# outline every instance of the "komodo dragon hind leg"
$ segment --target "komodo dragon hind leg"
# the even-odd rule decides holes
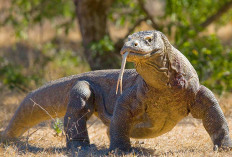
[[[89,146],[90,143],[89,140],[86,123],[88,118],[92,115],[94,110],[93,101],[93,94],[90,88],[90,86],[88,82],[84,81],[78,81],[72,89],[71,88],[70,94],[70,98],[65,117],[64,118],[64,127],[66,134],[66,139],[67,149],[71,149],[79,147],[84,147]]]
[[[204,127],[210,136],[212,140],[214,145],[214,149],[218,147],[224,149],[231,149],[232,147],[232,143],[231,139],[229,135],[229,131],[227,123],[224,115],[215,97],[211,91],[205,87],[201,85],[200,89],[197,94],[195,102],[193,105],[191,105],[190,111],[194,118],[197,118],[202,119]]]

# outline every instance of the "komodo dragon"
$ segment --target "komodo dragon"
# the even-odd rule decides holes
[[[79,147],[85,147],[90,144],[86,125],[87,120],[94,114],[109,128],[108,131],[110,138],[110,150],[119,149],[126,151],[130,149],[130,138],[151,138],[159,136],[169,131],[182,119],[191,113],[194,118],[201,119],[206,130],[210,136],[215,147],[224,148],[232,148],[232,142],[229,136],[229,131],[227,123],[222,111],[215,97],[211,91],[200,83],[196,72],[190,63],[183,54],[173,47],[162,33],[157,31],[140,31],[129,36],[121,51],[124,58],[120,76],[120,70],[106,70],[94,71],[63,78],[52,82],[28,94],[19,107],[2,135],[3,139],[14,139],[19,137],[29,128],[45,120],[51,119],[51,117],[64,117],[64,129],[66,133],[66,142],[68,148]],[[123,80],[122,75],[126,58],[129,62],[134,62],[135,69],[125,70]],[[120,87],[121,94],[115,92],[117,84],[117,79],[119,75]]]

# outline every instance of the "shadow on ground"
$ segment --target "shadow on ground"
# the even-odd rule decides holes
[[[98,147],[92,143],[90,147],[84,149],[78,150],[67,150],[67,148],[65,147],[53,147],[43,148],[35,146],[28,144],[28,142],[20,141],[14,141],[16,142],[11,142],[7,144],[3,143],[0,144],[2,148],[5,148],[9,146],[15,146],[17,149],[18,155],[25,155],[29,153],[35,154],[35,155],[42,152],[46,152],[46,154],[53,155],[58,154],[62,155],[61,154],[69,156],[79,156],[83,157],[96,156],[128,156],[126,155],[133,156],[153,156],[155,151],[155,150],[147,148],[137,147],[133,147],[130,152],[122,152],[119,150],[117,150],[109,152],[107,147]]]

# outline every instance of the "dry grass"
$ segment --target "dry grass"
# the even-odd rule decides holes
[[[232,152],[215,152],[212,150],[213,146],[209,137],[199,120],[194,119],[190,116],[183,120],[170,132],[154,139],[136,140],[132,139],[131,141],[135,151],[124,156],[232,156]],[[29,130],[29,132],[25,133],[23,137],[20,141],[7,145],[0,143],[0,156],[72,156],[72,154],[65,149],[65,135],[59,135],[57,136],[55,132],[52,128],[52,121],[47,121]],[[76,155],[83,156],[106,156],[107,150],[109,146],[109,141],[106,132],[106,128],[96,117],[92,117],[88,123],[89,129],[88,129],[92,145],[89,150],[81,151]],[[0,97],[1,101],[0,108],[0,130],[3,130],[6,126],[17,107],[19,103],[23,98],[25,94],[17,94],[17,92],[12,92],[5,90]],[[232,97],[231,93],[219,98],[220,103],[226,114],[230,130],[232,130]],[[115,154],[107,154],[111,156],[115,156]],[[33,134],[28,137],[32,132]]]

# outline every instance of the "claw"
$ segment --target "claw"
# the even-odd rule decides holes
[[[120,94],[122,94],[122,81],[123,75],[125,68],[126,63],[126,59],[129,53],[130,52],[125,52],[122,57],[122,61],[121,68],[117,82],[116,91],[116,95],[118,92],[118,88],[120,82]]]

